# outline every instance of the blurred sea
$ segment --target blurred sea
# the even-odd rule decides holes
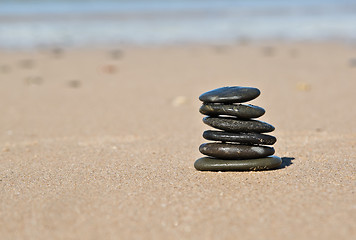
[[[313,41],[328,40],[356,41],[356,0],[234,0],[100,0],[0,0],[0,48],[28,48],[44,46],[97,46],[121,44],[155,45],[160,44],[203,43],[225,43],[250,40],[295,40],[300,41],[309,40]]]

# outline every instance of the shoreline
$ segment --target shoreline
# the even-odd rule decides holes
[[[222,2],[218,1],[197,1],[189,2],[163,1],[147,4],[143,2],[102,2],[93,5],[84,3],[80,2],[54,3],[43,6],[41,2],[26,8],[19,3],[4,9],[0,13],[0,43],[1,47],[18,48],[35,47],[41,45],[87,46],[122,43],[126,44],[149,45],[192,43],[230,43],[250,39],[254,41],[277,41],[282,38],[288,41],[299,41],[308,40],[313,41],[334,40],[354,42],[356,38],[356,5],[350,1],[344,1],[340,4],[333,1],[316,1],[311,3],[307,1],[286,3],[279,1],[268,1],[264,4],[260,1],[253,3],[246,1],[236,2],[226,1]]]
[[[18,53],[51,51],[55,50],[78,51],[108,51],[118,49],[154,49],[177,48],[211,48],[219,50],[219,49],[239,47],[267,47],[271,46],[276,47],[280,46],[307,45],[311,46],[326,45],[338,45],[352,48],[356,47],[356,42],[352,39],[328,38],[330,39],[317,39],[311,40],[307,39],[303,40],[281,39],[257,39],[241,38],[241,39],[222,41],[200,42],[186,41],[171,43],[150,43],[142,44],[122,42],[106,44],[99,43],[97,44],[70,45],[62,44],[53,44],[28,47],[0,47],[0,52]]]

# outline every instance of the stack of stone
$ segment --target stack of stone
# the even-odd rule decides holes
[[[208,130],[203,133],[204,138],[215,142],[202,144],[199,148],[200,152],[210,157],[203,157],[197,160],[194,165],[197,170],[206,171],[240,171],[263,170],[273,169],[279,167],[283,161],[278,157],[273,155],[275,151],[273,147],[269,147],[264,145],[273,145],[276,141],[276,137],[261,133],[272,132],[275,128],[271,125],[261,121],[250,119],[261,117],[265,112],[264,108],[248,104],[240,104],[255,99],[260,95],[260,91],[256,88],[244,87],[239,87],[225,87],[216,89],[202,94],[199,98],[203,103],[199,112],[209,117],[203,118],[203,122],[212,127],[223,131]]]

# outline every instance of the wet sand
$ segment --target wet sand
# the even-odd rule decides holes
[[[356,56],[356,46],[335,43],[257,44],[244,45],[152,47],[148,48],[130,47],[116,49],[96,49],[19,51],[13,52],[0,50],[0,233],[1,239],[283,239],[354,239],[356,235],[355,175],[356,145],[356,68],[353,63]],[[251,103],[265,108],[266,114],[260,119],[276,126],[273,134],[278,139],[275,145],[276,155],[283,157],[283,165],[279,170],[256,172],[197,172],[192,165],[201,155],[197,149],[204,141],[201,135],[208,127],[203,124],[198,110],[201,104],[197,98],[201,93],[219,87],[234,85],[258,87],[263,94]]]

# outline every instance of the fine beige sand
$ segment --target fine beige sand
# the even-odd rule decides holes
[[[355,163],[356,159],[356,46],[337,43],[298,43],[268,44],[251,44],[208,46],[124,47],[118,53],[112,49],[98,49],[15,51],[0,50],[0,239],[278,239],[356,239]],[[277,127],[273,134],[279,139],[275,145],[276,155],[283,157],[283,166],[279,170],[256,172],[197,172],[192,165],[201,155],[197,149],[203,141],[202,132],[210,128],[201,122],[199,94],[218,87],[233,85],[258,87],[262,94],[250,103],[266,108],[266,113],[261,119]]]

